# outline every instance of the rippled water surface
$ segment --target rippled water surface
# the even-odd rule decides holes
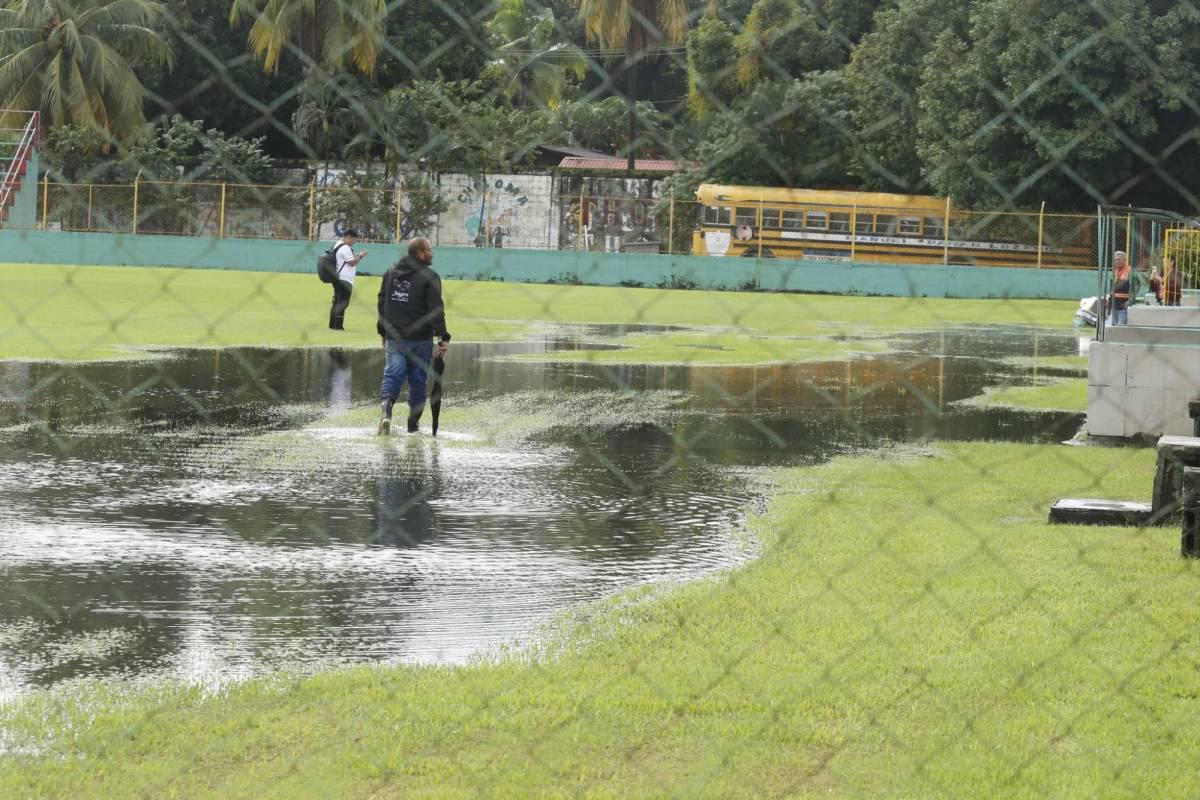
[[[860,448],[934,439],[1057,440],[1073,434],[1079,415],[1031,414],[954,405],[989,386],[1026,380],[1026,372],[1001,361],[1012,356],[1075,354],[1075,338],[1011,328],[903,337],[897,354],[849,361],[766,367],[613,366],[515,361],[504,356],[585,346],[571,338],[505,345],[455,345],[448,373],[444,437],[372,437],[366,409],[374,404],[382,365],[378,352],[231,350],[186,351],[155,361],[91,365],[0,363],[0,698],[80,677],[218,682],[279,667],[306,669],[330,663],[390,661],[457,663],[503,643],[526,641],[554,612],[638,583],[695,577],[751,555],[737,528],[752,498],[755,468],[808,463]],[[470,430],[455,430],[451,408],[469,414]],[[504,431],[510,422],[525,435],[483,437],[478,430]]]

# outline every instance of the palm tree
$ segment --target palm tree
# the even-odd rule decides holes
[[[629,140],[628,169],[632,174],[635,162],[637,71],[638,61],[653,53],[666,44],[677,45],[683,42],[687,32],[688,9],[685,0],[578,0],[580,15],[585,21],[589,40],[596,42],[603,48],[624,50],[629,112]]]
[[[245,19],[253,19],[249,39],[254,54],[263,60],[265,72],[275,72],[286,45],[294,39],[310,63],[336,69],[344,65],[348,58],[363,74],[372,72],[379,53],[387,10],[385,0],[233,0],[230,13],[230,24],[236,24]]]
[[[292,128],[297,137],[311,146],[315,155],[326,160],[327,169],[331,158],[342,156],[344,149],[354,138],[357,130],[364,125],[362,85],[349,73],[332,74],[319,67],[312,67],[307,71],[298,93],[299,105],[292,117]]]
[[[486,27],[497,45],[496,52],[498,59],[489,67],[508,79],[507,90],[523,108],[533,105],[554,108],[559,105],[570,74],[580,81],[586,74],[587,62],[578,47],[557,41],[556,21],[552,9],[544,8],[535,16],[530,16],[524,0],[498,0],[496,14]]]
[[[0,109],[42,110],[44,128],[73,124],[96,130],[124,144],[139,136],[146,123],[143,107],[146,91],[129,62],[142,59],[154,65],[173,65],[173,53],[152,26],[163,13],[163,6],[150,0],[16,0],[0,10]]]

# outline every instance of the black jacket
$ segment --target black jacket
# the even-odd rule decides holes
[[[440,278],[435,271],[410,256],[406,256],[384,273],[378,298],[378,318],[377,329],[380,335],[393,340],[428,340],[435,336],[444,341],[449,341],[451,337],[446,327]]]

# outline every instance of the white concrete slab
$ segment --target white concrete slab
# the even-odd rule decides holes
[[[1191,436],[1194,430],[1194,425],[1188,413],[1188,402],[1200,395],[1192,389],[1180,389],[1166,388],[1163,393],[1164,399],[1164,413],[1165,421],[1163,434],[1169,436]]]
[[[1121,437],[1125,435],[1125,397],[1126,387],[1101,386],[1089,385],[1088,390],[1088,406],[1086,428],[1090,436],[1110,436]]]
[[[1159,436],[1166,426],[1164,393],[1161,387],[1128,387],[1126,397],[1124,436],[1129,437],[1141,434]]]
[[[1161,389],[1165,386],[1164,381],[1168,363],[1166,348],[1162,346],[1149,345],[1141,348],[1130,347],[1126,349],[1126,385],[1131,387]]]
[[[1106,342],[1093,342],[1088,351],[1088,373],[1089,385],[1104,386],[1124,386],[1126,378],[1126,350],[1125,345]]]
[[[1128,321],[1130,325],[1137,326],[1200,328],[1200,307],[1184,306],[1173,307],[1152,305],[1131,305],[1128,310]]]

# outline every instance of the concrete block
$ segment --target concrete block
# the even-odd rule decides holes
[[[1164,375],[1164,387],[1192,390],[1200,397],[1200,347],[1177,346],[1164,348],[1166,365]]]
[[[1182,513],[1181,554],[1185,557],[1200,557],[1200,469],[1193,467],[1185,467],[1182,471],[1180,501]]]
[[[1188,402],[1195,400],[1195,393],[1186,389],[1163,389],[1163,435],[1177,435],[1177,437],[1190,437],[1194,429],[1192,418],[1188,413]]]
[[[1200,328],[1164,327],[1141,327],[1129,325],[1108,326],[1105,330],[1105,343],[1145,344],[1159,344],[1200,346]]]
[[[1135,326],[1200,328],[1200,308],[1182,306],[1176,307],[1137,305],[1128,309],[1128,324]]]
[[[1162,388],[1129,387],[1126,394],[1125,421],[1124,425],[1126,438],[1141,434],[1159,437],[1165,429],[1164,397]]]
[[[1093,342],[1088,351],[1088,360],[1089,368],[1088,373],[1089,385],[1102,386],[1125,386],[1126,360],[1126,346],[1105,342]]]
[[[1152,516],[1152,504],[1128,501],[1117,501],[1102,499],[1075,499],[1068,498],[1055,501],[1050,510],[1048,522],[1052,524],[1103,525],[1118,525],[1141,526],[1148,524]]]
[[[1131,347],[1127,349],[1126,362],[1126,385],[1131,387],[1163,389],[1167,364],[1166,347],[1150,345],[1145,347]]]
[[[1191,390],[1165,388],[1163,392],[1164,402],[1164,423],[1163,435],[1190,436],[1194,433],[1194,424],[1189,414],[1188,403],[1196,398],[1196,393]]]
[[[1184,467],[1200,467],[1200,438],[1188,436],[1161,436],[1156,445],[1156,470],[1153,486],[1151,503],[1154,516],[1158,522],[1178,511]]]
[[[1124,414],[1126,386],[1088,386],[1087,432],[1093,436],[1111,436],[1120,437],[1124,436]]]

